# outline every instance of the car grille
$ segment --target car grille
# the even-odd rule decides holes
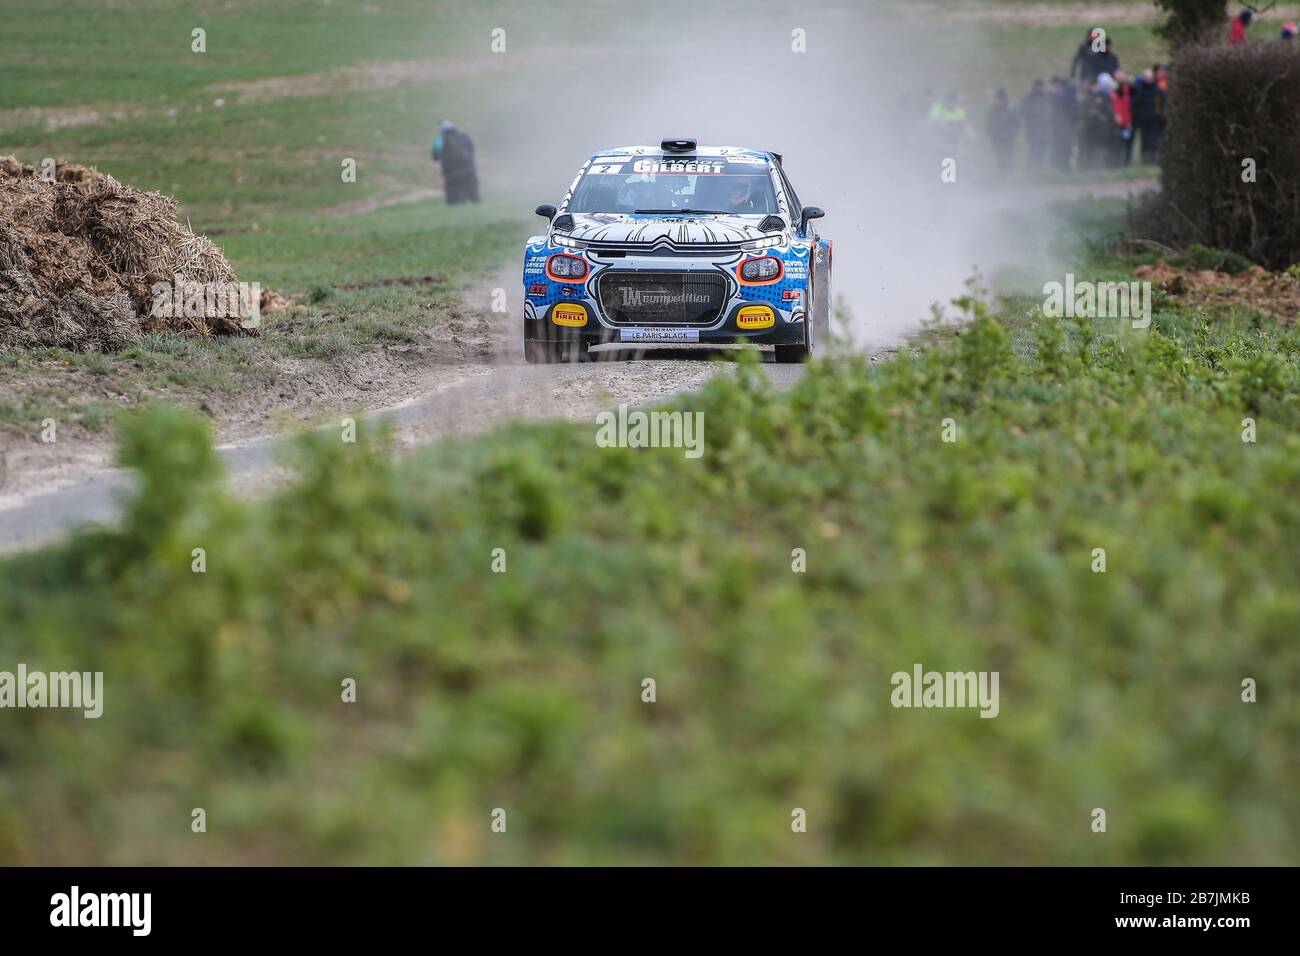
[[[721,274],[706,272],[634,272],[606,271],[598,278],[598,300],[605,318],[613,325],[638,326],[644,325],[707,326],[715,322],[727,300],[727,281]]]

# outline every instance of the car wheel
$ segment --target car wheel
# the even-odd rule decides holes
[[[815,332],[811,318],[805,313],[804,328],[804,342],[800,344],[783,345],[779,344],[775,346],[775,361],[779,364],[794,364],[804,361],[813,354],[815,342]]]

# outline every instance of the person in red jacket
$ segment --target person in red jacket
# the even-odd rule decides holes
[[[1247,41],[1247,29],[1252,21],[1253,17],[1252,11],[1244,8],[1232,22],[1229,38],[1229,42],[1234,45],[1245,45]]]
[[[1128,75],[1122,71],[1117,71],[1114,77],[1115,86],[1111,94],[1111,102],[1119,134],[1114,141],[1114,153],[1113,166],[1128,166],[1131,161],[1134,134],[1133,117],[1133,86]]]

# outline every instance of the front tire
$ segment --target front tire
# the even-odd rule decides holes
[[[794,364],[802,362],[811,357],[814,353],[816,332],[814,328],[814,320],[806,312],[803,324],[804,343],[800,344],[793,344],[785,345],[779,344],[775,346],[775,361],[779,364]]]

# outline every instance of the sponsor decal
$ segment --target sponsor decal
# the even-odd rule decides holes
[[[699,341],[699,331],[695,329],[624,328],[620,330],[620,342],[659,342],[663,343],[686,342],[694,343]]]
[[[531,284],[529,287],[529,295],[541,296],[546,294],[547,288],[546,284]]]
[[[551,318],[554,324],[566,327],[582,327],[586,325],[588,320],[587,312],[584,306],[576,303],[559,303],[552,309]]]
[[[802,294],[802,290],[796,289],[788,289],[783,291],[782,295],[782,299],[786,301],[797,300],[801,298]]]
[[[737,164],[758,165],[763,166],[767,165],[767,160],[761,157],[745,155],[732,155],[726,157],[727,163]]]
[[[775,314],[769,306],[747,306],[738,311],[736,321],[738,328],[749,330],[769,328],[775,325]]]
[[[721,162],[674,161],[646,160],[637,160],[633,165],[634,173],[652,174],[672,174],[713,175],[722,173],[726,164]]]
[[[652,309],[680,307],[691,305],[706,305],[711,303],[712,297],[707,293],[689,290],[674,291],[670,290],[651,290],[622,288],[620,292],[620,305],[624,308]]]

